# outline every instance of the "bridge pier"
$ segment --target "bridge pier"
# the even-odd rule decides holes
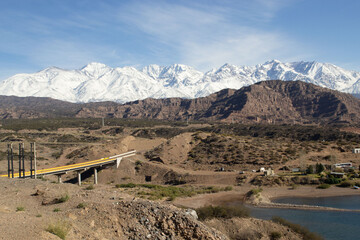
[[[94,171],[94,183],[95,185],[98,184],[97,172],[97,168],[95,166]]]
[[[57,175],[58,179],[58,183],[62,183],[62,175]]]
[[[81,171],[77,171],[78,185],[81,186]]]

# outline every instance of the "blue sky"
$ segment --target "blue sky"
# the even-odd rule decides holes
[[[32,73],[54,65],[66,69],[78,69],[90,62],[101,62],[113,67],[131,66],[140,67],[150,64],[169,65],[175,63],[190,65],[201,71],[217,68],[226,63],[238,65],[255,65],[275,58],[284,62],[301,60],[333,63],[347,69],[360,71],[360,29],[360,1],[354,0],[214,0],[145,1],[105,0],[99,1],[88,0],[0,0],[0,81],[17,73]]]

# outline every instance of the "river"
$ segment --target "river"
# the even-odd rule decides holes
[[[291,209],[269,208],[257,208],[251,207],[251,216],[262,219],[270,219],[274,216],[278,216],[294,223],[296,223],[306,227],[311,231],[318,233],[326,239],[334,240],[360,239],[360,212],[354,212],[324,211],[319,211]],[[277,199],[272,202],[281,203],[314,205],[321,206],[348,209],[360,209],[360,196],[344,196],[340,197],[330,197],[308,198],[291,197]]]

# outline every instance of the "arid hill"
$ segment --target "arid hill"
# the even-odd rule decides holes
[[[318,123],[323,124],[340,123],[357,124],[360,119],[360,100],[351,95],[328,89],[300,81],[288,81],[272,80],[258,83],[238,90],[226,89],[203,98],[191,99],[172,98],[162,99],[148,99],[136,101],[125,104],[119,104],[112,102],[91,103],[83,104],[65,102],[48,98],[25,98],[1,96],[0,117],[3,118],[73,117],[84,118],[92,117],[151,119],[174,120],[209,120],[250,123],[254,122],[265,123]]]

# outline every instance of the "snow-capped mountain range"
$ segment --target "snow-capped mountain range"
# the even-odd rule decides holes
[[[66,70],[55,67],[47,68],[39,72],[31,74],[17,74],[5,80],[0,83],[0,95],[5,95],[47,97],[73,102],[86,102],[115,101],[121,103],[148,98],[166,98],[170,97],[193,98],[202,97],[226,88],[238,89],[264,80],[281,80],[292,81],[299,80],[332,89],[354,94],[360,92],[360,73],[346,70],[329,63],[307,62],[299,62],[283,63],[275,59],[255,66],[238,66],[226,64],[219,68],[203,73],[189,66],[178,64],[167,66],[149,65],[140,70],[133,67],[112,68],[100,63],[91,63],[78,70]]]

